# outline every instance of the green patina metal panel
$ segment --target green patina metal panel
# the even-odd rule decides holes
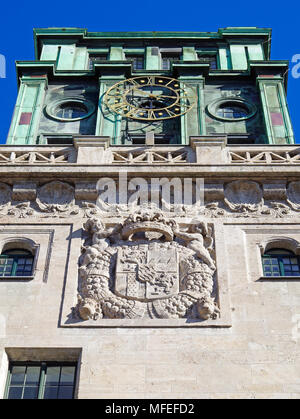
[[[72,70],[73,68],[75,56],[76,47],[75,43],[70,45],[62,45],[60,48],[59,58],[57,64],[57,69],[60,70]]]
[[[147,47],[146,50],[146,69],[149,70],[159,70],[160,68],[160,61],[159,48],[157,47]]]
[[[251,60],[264,60],[264,56],[262,46],[259,44],[255,44],[257,45],[247,45],[247,47],[250,61]]]
[[[43,46],[43,47],[40,59],[43,60],[48,61],[46,60],[52,61],[56,61],[58,55],[58,51],[59,45],[57,44],[49,44],[45,43]]]
[[[114,76],[116,77],[108,76],[103,76],[99,78],[99,98],[97,112],[96,135],[103,136],[109,136],[112,140],[112,144],[117,144],[120,137],[121,131],[121,125],[122,119],[120,116],[109,111],[105,105],[103,101],[103,97],[106,91],[112,86],[116,83],[125,79],[125,76]]]
[[[197,59],[195,49],[195,47],[188,47],[184,46],[182,49],[182,56],[184,61],[195,61]]]
[[[88,56],[87,49],[86,47],[76,47],[74,60],[73,63],[73,69],[76,70],[85,70],[87,67]]]
[[[220,69],[223,70],[227,70],[231,68],[229,60],[229,52],[227,47],[224,47],[220,46],[219,49],[219,57]]]
[[[43,104],[43,110],[38,128],[38,135],[46,138],[49,133],[52,137],[57,136],[74,135],[78,134],[83,135],[95,135],[96,120],[97,116],[98,86],[97,81],[84,81],[77,78],[73,80],[66,79],[62,81],[49,82],[49,84]],[[84,103],[90,103],[94,106],[91,115],[87,118],[71,121],[56,120],[47,112],[49,112],[48,108],[54,103],[72,103],[72,99],[76,100],[80,100]]]
[[[268,137],[268,142],[271,144],[293,144],[295,140],[288,110],[284,88],[282,79],[268,75],[267,77],[262,76],[258,78],[258,84],[261,97],[261,101],[263,106],[264,122]]]
[[[231,54],[232,68],[236,70],[245,70],[248,68],[248,64],[244,45],[239,45],[231,44],[230,47]]]
[[[205,101],[204,105],[205,109],[205,122],[207,135],[213,134],[244,135],[248,135],[254,139],[255,143],[266,143],[267,141],[263,124],[262,111],[259,96],[255,84],[250,81],[245,82],[241,81],[231,81],[225,79],[217,81],[207,81],[204,90],[204,95]],[[221,100],[230,104],[236,100],[241,100],[252,105],[255,109],[255,114],[251,118],[243,120],[222,120],[208,111],[212,104],[219,102]]]
[[[125,59],[122,46],[112,46],[110,49],[110,55],[109,59],[113,61],[113,60],[117,61],[119,60],[123,60]]]
[[[38,125],[42,114],[42,110],[47,82],[46,78],[37,78],[23,77],[21,83],[12,121],[7,141],[8,144],[36,144]]]

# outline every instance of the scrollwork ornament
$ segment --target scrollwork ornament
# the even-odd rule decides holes
[[[39,209],[43,212],[53,215],[61,216],[62,215],[75,215],[79,213],[79,208],[75,204],[74,192],[74,188],[70,185],[64,182],[56,181],[52,181],[40,187],[37,194],[36,203]]]
[[[201,320],[214,319],[218,316],[218,308],[213,295],[215,264],[213,257],[213,244],[212,231],[205,221],[198,220],[186,229],[181,229],[174,220],[166,216],[161,212],[142,211],[132,214],[122,223],[112,226],[105,226],[99,218],[90,218],[83,226],[89,237],[88,243],[84,248],[80,261],[79,276],[80,281],[78,303],[75,310],[81,320],[112,319],[124,319],[167,318],[171,319],[190,318]]]
[[[246,216],[249,214],[259,212],[264,204],[262,191],[260,187],[257,182],[251,181],[238,180],[230,183],[226,186],[224,193],[225,194],[224,201],[227,206],[234,212],[239,212]]]

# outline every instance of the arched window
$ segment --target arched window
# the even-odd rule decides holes
[[[33,254],[29,250],[19,249],[10,249],[3,252],[0,256],[0,277],[25,277],[32,276],[33,272],[34,258]]]
[[[300,264],[299,257],[295,255],[292,251],[284,249],[269,249],[263,254],[262,258],[262,262],[263,266],[264,276],[268,277],[295,276],[300,276]]]

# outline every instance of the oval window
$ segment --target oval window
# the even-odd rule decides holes
[[[49,116],[54,119],[61,121],[68,122],[72,122],[87,118],[95,112],[95,107],[93,103],[89,101],[84,100],[80,98],[66,98],[66,99],[54,102],[46,107],[46,111]]]
[[[254,116],[257,111],[256,107],[252,104],[241,99],[231,98],[233,99],[224,99],[218,100],[207,106],[207,110],[209,114],[215,118],[220,120],[233,122],[248,119]]]

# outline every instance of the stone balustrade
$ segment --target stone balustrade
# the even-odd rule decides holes
[[[226,145],[226,136],[191,137],[189,145],[162,145],[146,146],[142,145],[110,146],[110,137],[80,137],[74,138],[74,145],[67,146],[49,145],[34,145],[20,146],[4,145],[0,146],[0,165],[63,165],[68,164],[107,165],[189,165],[193,164],[208,165],[295,165],[300,164],[300,147],[296,145]]]

